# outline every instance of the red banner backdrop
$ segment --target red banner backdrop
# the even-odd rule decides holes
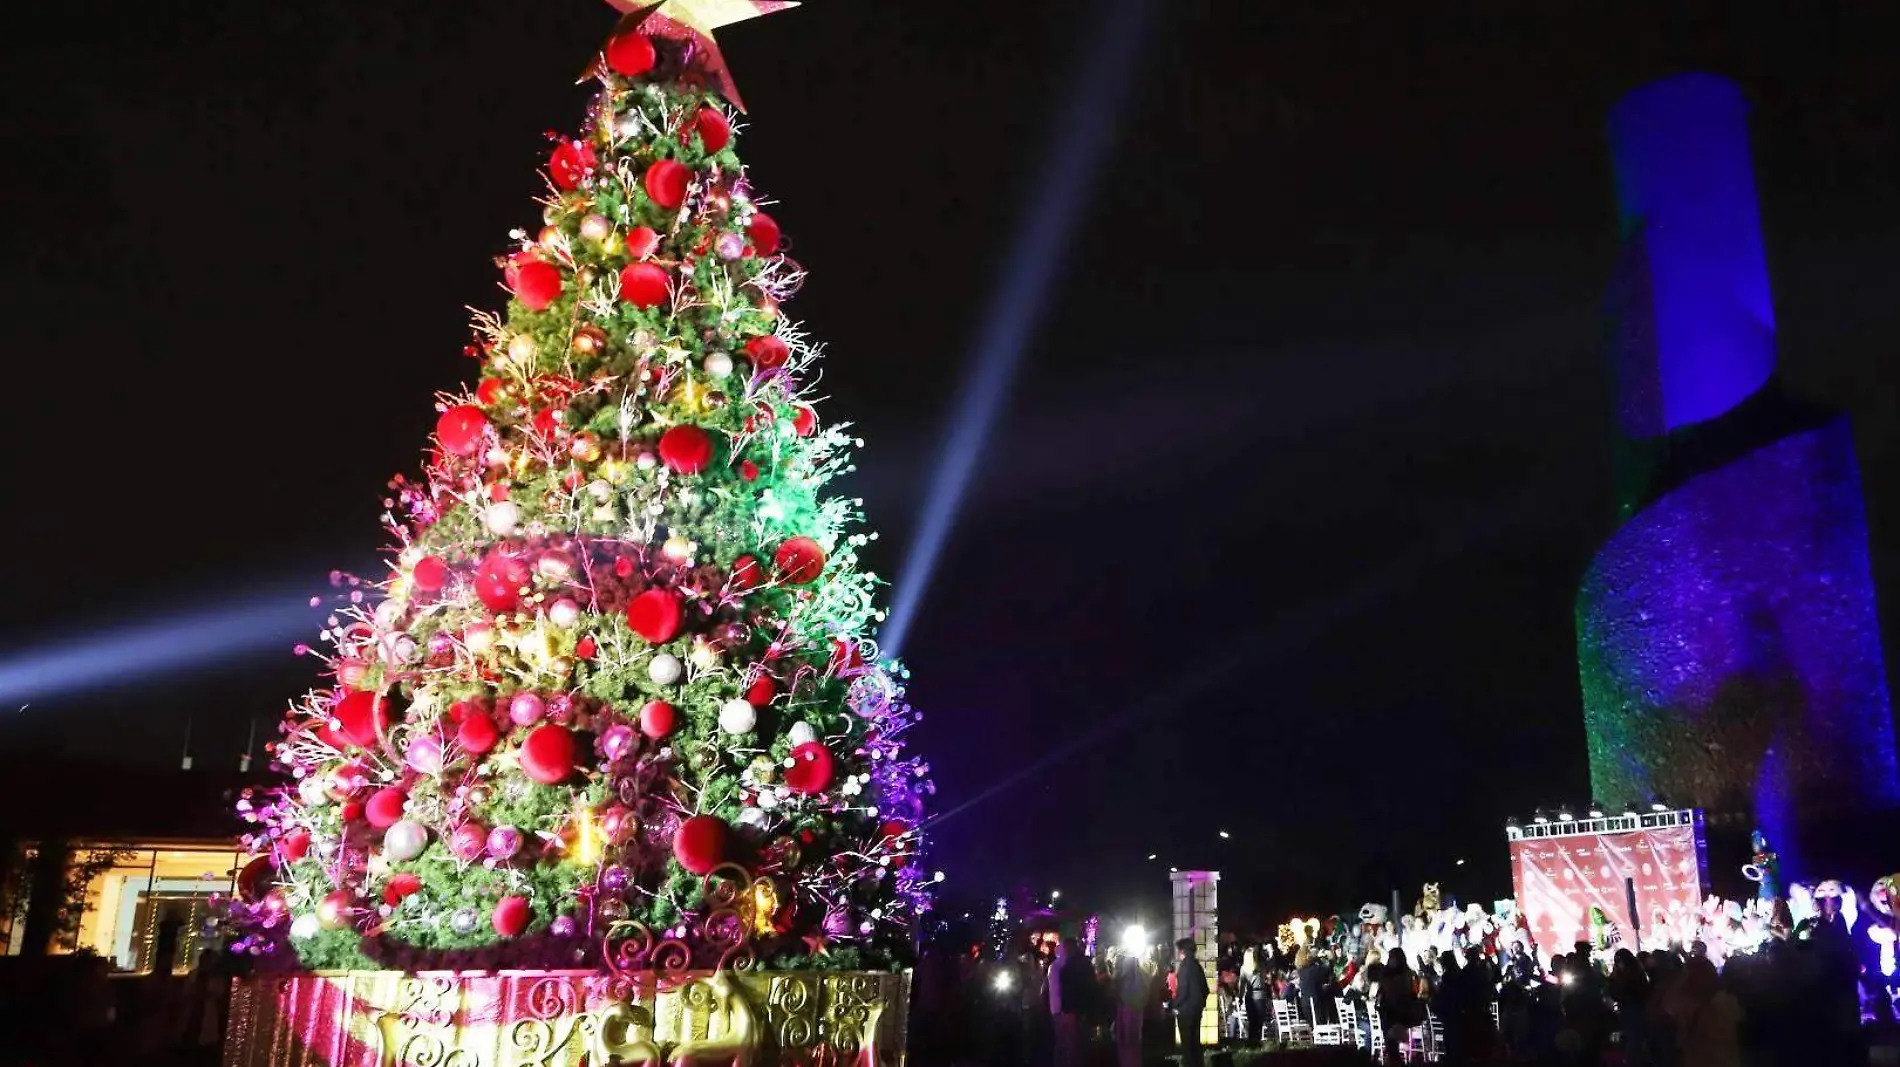
[[[1595,905],[1614,923],[1625,943],[1635,947],[1624,880],[1634,879],[1637,907],[1641,915],[1641,939],[1646,943],[1672,938],[1696,912],[1704,896],[1706,879],[1693,824],[1596,834],[1582,834],[1518,840],[1511,843],[1515,895],[1536,946],[1545,955],[1571,952],[1576,942],[1593,940],[1589,909]]]

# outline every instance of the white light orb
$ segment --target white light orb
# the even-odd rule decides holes
[[[524,366],[532,364],[536,356],[538,347],[534,339],[526,334],[517,334],[510,341],[508,347],[509,358],[516,363]]]
[[[572,599],[562,598],[550,606],[548,613],[549,620],[557,626],[566,629],[574,627],[579,621],[582,613],[578,604]]]
[[[290,925],[290,935],[294,938],[300,940],[307,940],[313,938],[320,932],[321,926],[317,916],[313,913],[308,913],[297,916]]]
[[[733,360],[728,353],[715,351],[706,355],[703,362],[703,367],[706,374],[715,379],[724,379],[733,372]]]
[[[323,806],[328,803],[329,799],[323,782],[318,776],[304,777],[298,784],[298,790],[299,798],[306,807],[314,808]]]
[[[800,721],[793,723],[788,732],[788,738],[793,747],[813,742],[817,739],[815,730],[808,722]]]

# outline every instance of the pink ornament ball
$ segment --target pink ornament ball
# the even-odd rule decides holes
[[[487,832],[479,823],[465,822],[454,829],[449,840],[449,848],[452,854],[463,861],[472,861],[479,858],[486,848]]]
[[[529,692],[522,692],[514,695],[509,704],[509,715],[512,722],[519,726],[531,726],[541,721],[544,716],[546,708],[545,702],[536,694]]]

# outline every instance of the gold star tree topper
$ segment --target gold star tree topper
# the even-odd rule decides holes
[[[690,67],[706,79],[708,86],[744,113],[745,108],[713,33],[715,29],[799,6],[797,0],[661,0],[649,3],[632,0],[607,0],[610,5],[624,14],[612,33],[616,36],[637,28],[651,36],[684,42],[691,51]]]

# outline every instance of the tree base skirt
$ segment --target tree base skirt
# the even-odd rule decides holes
[[[727,1067],[903,1067],[910,980],[909,973],[724,971],[616,975],[599,971],[412,972],[352,971],[252,976],[234,980],[223,1065],[227,1067],[564,1067],[712,1065]]]

